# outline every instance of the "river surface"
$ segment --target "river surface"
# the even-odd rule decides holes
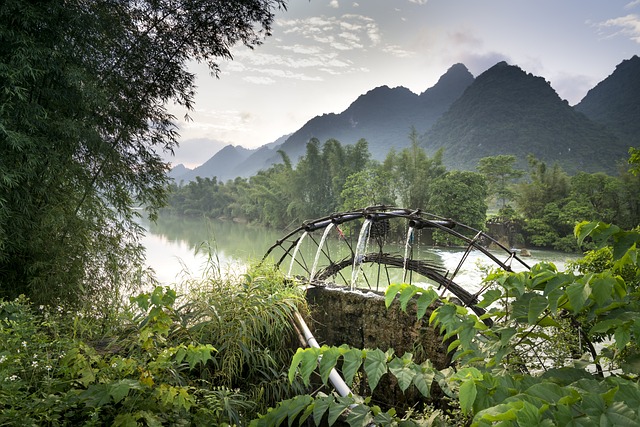
[[[260,261],[269,248],[284,236],[286,232],[253,225],[243,224],[227,221],[173,217],[160,217],[156,223],[142,222],[148,233],[142,241],[146,248],[147,263],[155,272],[160,283],[170,285],[181,282],[184,277],[201,277],[207,266],[213,266],[223,274],[240,274],[246,271],[247,266]],[[471,251],[456,277],[456,283],[474,288],[479,284],[484,274],[483,267],[491,267],[491,263],[478,251]],[[418,258],[432,260],[451,272],[457,268],[464,249],[416,247],[413,254]],[[565,262],[578,256],[560,252],[530,249],[531,257],[522,258],[529,266],[542,261],[554,263],[560,270],[564,269]],[[286,272],[289,265],[288,261],[281,268]],[[402,276],[402,272],[398,271],[398,281]],[[307,253],[307,258],[313,259],[313,255]],[[504,254],[500,254],[499,258],[504,260]],[[515,271],[523,270],[514,266]]]

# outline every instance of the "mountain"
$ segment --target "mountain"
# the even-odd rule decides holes
[[[203,165],[181,177],[185,182],[198,175],[218,178],[223,181],[239,176],[248,177],[282,160],[277,150],[284,150],[294,164],[305,153],[307,141],[315,137],[322,143],[333,137],[343,144],[353,144],[362,138],[367,139],[373,159],[382,160],[392,147],[398,150],[410,145],[408,136],[412,126],[421,134],[424,145],[431,156],[440,148],[444,149],[444,162],[451,169],[475,169],[480,158],[500,154],[514,154],[520,159],[519,167],[526,168],[526,156],[530,153],[549,164],[557,162],[570,174],[579,171],[616,173],[616,163],[627,158],[628,146],[640,146],[640,58],[635,56],[618,65],[612,74],[592,89],[578,105],[572,107],[560,97],[545,79],[525,72],[516,66],[501,62],[474,78],[463,64],[454,65],[430,88],[418,95],[403,87],[378,87],[360,96],[343,113],[318,116],[310,120],[294,133],[254,150],[228,146],[216,154]]]
[[[598,171],[615,172],[616,162],[626,157],[627,145],[602,125],[594,122],[575,110],[559,97],[555,91],[545,79],[525,72],[519,67],[500,62],[480,75],[450,107],[425,135],[425,144],[429,152],[433,153],[440,148],[444,149],[444,162],[449,168],[474,170],[480,157],[502,154],[514,154],[521,160],[520,166],[524,168],[526,155],[531,154],[551,165],[556,161],[569,173],[580,171],[594,172]]]
[[[618,65],[613,73],[588,92],[575,109],[594,121],[605,125],[631,146],[640,147],[640,58],[635,54],[631,59],[624,61]]]
[[[171,169],[168,174],[169,178],[173,179],[174,181],[179,182],[180,178],[181,177],[187,173],[191,171],[192,170],[186,167],[182,164],[178,164]]]
[[[390,88],[386,86],[378,87],[357,98],[346,110],[339,114],[331,113],[316,117],[310,120],[284,142],[281,147],[295,163],[306,151],[306,145],[310,139],[315,137],[322,143],[331,138],[336,139],[345,145],[352,144],[363,138],[367,140],[372,157],[379,160],[384,159],[391,147],[401,149],[410,145],[408,136],[413,126],[421,134],[428,130],[473,81],[473,77],[464,65],[456,64],[449,69],[433,87],[418,95],[403,87]]]
[[[228,145],[224,147],[203,164],[175,178],[175,181],[179,183],[182,181],[186,182],[194,180],[198,176],[203,177],[217,177],[219,181],[224,181],[235,178],[237,176],[238,165],[248,158],[254,150],[247,149],[240,146]]]

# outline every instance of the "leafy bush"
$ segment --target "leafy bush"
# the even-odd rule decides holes
[[[289,320],[291,312],[304,304],[300,291],[287,285],[266,268],[235,282],[203,281],[196,292],[181,300],[171,288],[159,287],[133,298],[127,310],[118,313],[122,324],[101,334],[101,324],[81,314],[34,307],[24,296],[12,301],[0,301],[0,425],[13,425],[17,419],[26,425],[240,425],[258,410],[302,391],[302,385],[290,384],[286,378],[286,365],[292,356]]]
[[[352,349],[346,346],[299,350],[292,362],[289,373],[290,379],[300,376],[305,382],[318,366],[322,381],[326,383],[329,369],[341,367],[343,375],[350,384],[360,371],[372,392],[383,375],[391,375],[404,391],[414,386],[427,400],[436,384],[454,404],[446,407],[427,406],[421,411],[398,414],[394,408],[379,408],[367,396],[305,395],[284,401],[252,423],[253,426],[271,426],[294,420],[334,423],[342,416],[350,426],[383,425],[450,425],[454,423],[477,426],[499,425],[504,426],[602,425],[635,426],[640,418],[640,387],[638,380],[640,325],[640,294],[637,287],[640,276],[640,261],[637,255],[640,233],[600,223],[581,223],[574,230],[579,244],[589,237],[598,248],[610,242],[611,264],[598,262],[594,269],[585,268],[580,272],[558,272],[553,264],[541,263],[524,273],[494,272],[487,277],[489,288],[478,305],[487,311],[480,317],[453,301],[443,300],[432,312],[428,323],[440,330],[453,354],[454,366],[439,371],[427,362],[419,365],[413,362],[412,355],[394,356],[392,351]],[[406,284],[389,286],[386,295],[387,307],[396,297],[404,310],[410,302],[417,304],[418,319],[425,315],[427,307],[440,297],[435,291]],[[616,272],[627,270],[628,281]],[[458,414],[449,410],[459,408]]]

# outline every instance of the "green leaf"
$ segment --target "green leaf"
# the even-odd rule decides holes
[[[396,377],[399,386],[403,392],[411,385],[415,371],[411,353],[406,353],[402,358],[394,357],[388,366],[389,372]]]
[[[616,285],[616,280],[610,276],[608,277],[599,277],[595,278],[592,282],[591,289],[591,298],[595,301],[598,306],[602,307],[612,299],[612,294],[615,283]]]
[[[395,298],[400,289],[403,287],[403,283],[394,283],[389,286],[385,291],[385,305],[388,309]]]
[[[302,378],[305,385],[309,385],[311,375],[318,365],[318,358],[320,349],[314,348],[308,348],[306,349],[298,348],[292,360],[288,375],[289,381],[292,382],[295,377],[295,373],[298,367]]]
[[[196,365],[200,363],[204,365],[208,361],[212,359],[211,352],[216,350],[213,346],[209,344],[205,345],[201,345],[195,346],[191,344],[187,347],[186,360],[189,365],[189,367],[193,369]]]
[[[547,303],[547,299],[541,295],[535,294],[529,299],[528,322],[529,324],[533,324],[537,321],[540,316],[546,309],[548,305]]]
[[[503,296],[503,292],[498,289],[491,289],[483,293],[482,297],[482,301],[479,302],[478,306],[482,308],[486,308],[499,299]]]
[[[345,353],[344,352],[343,359],[342,372],[346,383],[352,386],[354,376],[360,368],[363,362],[362,350],[356,349],[351,349]]]
[[[320,397],[316,397],[314,404],[313,415],[314,422],[316,426],[321,425],[322,418],[334,400],[332,396],[324,396]]]
[[[590,294],[590,287],[588,283],[585,284],[577,282],[579,283],[574,283],[567,287],[566,291],[572,311],[575,314],[582,310]]]
[[[439,298],[438,294],[434,290],[430,288],[424,290],[418,299],[417,304],[417,316],[418,320],[422,319],[426,313],[427,309],[431,306],[431,304]]]
[[[468,379],[461,384],[459,392],[459,397],[461,409],[464,414],[470,413],[477,395],[477,389],[475,381],[472,379]]]
[[[348,398],[342,398],[338,397],[335,401],[332,399],[329,406],[328,423],[331,427],[335,423],[338,418],[353,402],[353,400]]]
[[[380,379],[387,371],[386,354],[379,349],[363,351],[365,357],[364,367],[371,391],[375,389]]]
[[[640,241],[640,233],[633,231],[625,232],[627,231],[621,231],[614,237],[613,252],[613,260],[615,261],[620,259],[633,247]]]
[[[123,379],[119,381],[110,385],[109,389],[109,393],[115,403],[119,403],[123,399],[126,397],[131,389],[139,389],[139,382],[131,379]]]
[[[319,370],[321,378],[324,384],[328,384],[327,383],[331,370],[336,366],[337,360],[341,353],[340,349],[336,347],[330,347],[322,346],[322,356],[320,361]]]
[[[411,299],[418,291],[419,288],[418,288],[414,286],[408,285],[402,289],[400,293],[399,299],[401,306],[402,311],[406,312],[406,310],[408,303]]]
[[[288,425],[291,427],[296,420],[297,416],[311,404],[313,400],[312,396],[306,395],[299,395],[289,400],[287,415],[289,421]]]
[[[623,324],[616,328],[614,332],[614,336],[616,347],[619,351],[622,351],[630,341],[631,336],[630,331],[630,324]]]
[[[423,396],[427,398],[430,397],[430,389],[434,379],[435,375],[434,369],[431,365],[429,361],[427,361],[420,365],[414,365],[413,368],[414,370],[413,383]]]
[[[369,425],[373,421],[373,417],[368,407],[364,405],[357,405],[352,407],[351,407],[349,412],[346,418],[346,422],[348,423],[350,427],[365,427]]]
[[[615,318],[611,319],[606,319],[597,323],[593,326],[589,332],[589,334],[604,333],[609,333],[612,329],[616,328],[622,324],[622,320]]]
[[[543,408],[540,409],[535,405],[525,400],[521,402],[523,403],[522,408],[517,412],[516,417],[517,422],[520,427],[530,426],[532,427],[540,425],[541,421],[541,415],[540,410],[543,410]]]

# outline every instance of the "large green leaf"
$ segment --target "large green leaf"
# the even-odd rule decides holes
[[[406,310],[408,303],[414,295],[418,292],[419,288],[410,285],[406,285],[400,292],[399,300],[401,305],[401,309],[406,312]]]
[[[327,384],[328,379],[332,369],[334,368],[341,353],[340,349],[336,347],[327,347],[323,346],[322,351],[322,356],[320,360],[319,368],[319,372],[322,380],[324,384]]]
[[[367,375],[369,386],[372,391],[376,388],[380,379],[387,371],[387,359],[386,354],[379,349],[373,350],[364,350],[366,356],[364,364],[364,368]]]
[[[566,291],[569,301],[569,303],[574,314],[580,312],[583,308],[590,294],[590,285],[587,283],[582,283],[578,282],[572,284],[567,287]]]
[[[467,414],[471,412],[475,400],[477,395],[477,389],[475,381],[472,377],[462,382],[460,386],[459,392],[459,396],[460,406],[463,413]]]
[[[327,411],[334,400],[333,396],[326,396],[326,395],[315,399],[313,413],[313,418],[315,425],[320,426],[321,422],[324,415]]]
[[[385,291],[385,305],[388,309],[395,298],[397,294],[403,286],[403,284],[401,283],[392,283]]]
[[[348,407],[354,403],[352,398],[345,397],[345,398],[341,397],[337,397],[336,399],[331,401],[329,406],[328,423],[331,427],[335,423],[338,418]]]
[[[435,375],[435,371],[430,362],[426,361],[420,365],[414,365],[413,368],[414,370],[413,383],[423,396],[430,397],[430,391]]]
[[[347,416],[346,421],[350,427],[365,427],[370,425],[373,420],[373,416],[369,408],[365,405],[356,405],[351,407]]]
[[[399,386],[403,392],[411,385],[415,373],[414,364],[412,360],[412,353],[406,353],[402,358],[394,357],[392,361],[388,365],[389,372],[396,377]]]
[[[431,306],[431,304],[439,298],[438,294],[433,289],[429,288],[424,290],[418,299],[417,304],[417,318],[422,319],[426,313],[427,309]]]
[[[353,379],[355,375],[360,368],[362,364],[363,360],[362,350],[356,349],[351,349],[343,354],[343,359],[342,372],[346,383],[350,385],[353,384]]]

